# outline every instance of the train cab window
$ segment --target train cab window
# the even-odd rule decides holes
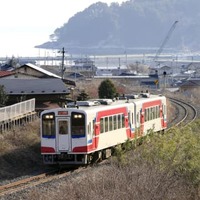
[[[85,115],[81,113],[76,112],[72,112],[71,117],[71,130],[72,138],[80,137],[84,137],[85,135],[86,126],[85,123]]]
[[[48,114],[43,114],[42,117],[42,136],[45,137],[52,138],[50,137],[55,137],[55,114],[53,113],[46,113]]]

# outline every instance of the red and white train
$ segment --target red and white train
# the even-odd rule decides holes
[[[46,164],[88,164],[94,159],[110,157],[112,148],[129,140],[144,136],[151,130],[156,131],[164,131],[167,127],[166,97],[159,95],[151,95],[148,93],[144,93],[135,99],[126,99],[113,101],[109,100],[105,100],[78,102],[74,105],[69,106],[66,108],[60,108],[43,111],[41,114],[41,153],[43,157],[43,162]]]

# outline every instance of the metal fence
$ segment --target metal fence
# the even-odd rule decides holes
[[[35,112],[35,99],[32,99],[25,101],[11,105],[12,106],[8,106],[1,108],[0,109],[0,122],[3,122],[10,121],[24,117],[29,114]]]

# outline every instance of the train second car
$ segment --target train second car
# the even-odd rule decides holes
[[[129,140],[144,136],[151,130],[156,132],[165,130],[167,127],[166,100],[165,96],[141,94],[139,98],[135,99],[127,99],[111,101],[107,99],[79,102],[70,105],[66,108],[60,108],[43,111],[40,118],[41,122],[41,153],[45,164],[67,164],[78,165],[87,164],[94,160],[101,158],[106,158],[110,156],[112,148]]]

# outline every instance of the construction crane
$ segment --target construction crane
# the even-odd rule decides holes
[[[167,35],[160,47],[156,53],[156,54],[153,60],[156,61],[158,57],[162,52],[165,45],[169,39],[176,26],[178,22],[179,21],[175,21],[171,27],[168,33],[167,34]]]

